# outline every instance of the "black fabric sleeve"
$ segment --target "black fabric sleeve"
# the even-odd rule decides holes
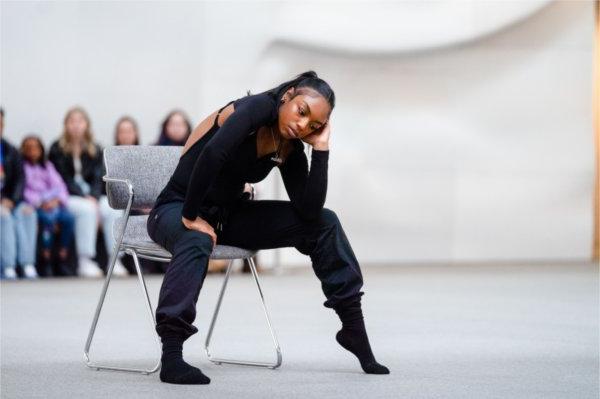
[[[223,165],[230,157],[233,152],[248,134],[262,125],[269,123],[273,113],[274,104],[268,97],[256,95],[252,98],[244,98],[244,101],[234,105],[234,111],[206,144],[196,160],[190,177],[182,212],[183,217],[193,221],[198,215],[201,204],[214,181],[221,170]]]
[[[57,141],[51,147],[49,153],[48,158],[54,165],[56,169],[63,179],[67,187],[68,191],[70,195],[83,196],[83,193],[81,189],[75,182],[72,174],[69,169],[68,163],[70,162],[70,158],[62,152]]]
[[[14,174],[14,181],[13,190],[10,196],[10,198],[14,204],[16,204],[21,201],[23,197],[25,178],[23,164],[22,159],[18,151],[14,147],[10,150],[13,151],[12,161],[13,163],[12,167]]]
[[[304,219],[308,220],[317,218],[325,203],[327,190],[327,179],[329,150],[322,151],[313,149],[312,154],[310,171],[308,171],[308,162],[304,151],[297,149],[291,153],[287,160],[280,167],[283,181],[294,210]]]
[[[103,173],[103,151],[101,146],[96,144],[96,153],[91,162],[92,165],[89,178],[90,189],[90,193],[94,198],[99,199],[102,194],[103,188],[104,183],[102,179]]]

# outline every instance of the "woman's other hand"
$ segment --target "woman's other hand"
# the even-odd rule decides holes
[[[324,151],[329,150],[330,127],[330,123],[328,120],[325,124],[314,132],[302,138],[302,140],[312,146],[314,150],[319,150]]]
[[[194,230],[208,234],[211,238],[213,242],[213,246],[217,245],[216,244],[217,237],[213,227],[206,221],[200,217],[197,217],[194,221],[182,217],[182,222],[186,228],[191,229],[189,230]]]
[[[55,198],[44,202],[41,204],[41,208],[44,210],[49,211],[59,206],[60,204],[59,200]]]

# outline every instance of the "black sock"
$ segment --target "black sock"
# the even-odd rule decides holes
[[[342,328],[336,335],[336,340],[341,346],[355,355],[358,359],[363,370],[368,374],[389,374],[390,372],[388,368],[378,363],[373,355],[366,331],[361,307],[360,298],[349,304],[344,305],[344,307],[334,309],[342,322]]]
[[[183,359],[182,354],[183,338],[175,336],[162,337],[162,350],[160,378],[162,382],[177,384],[210,384],[210,378],[203,374],[201,370],[188,364]]]

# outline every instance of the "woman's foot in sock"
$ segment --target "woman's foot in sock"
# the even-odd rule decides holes
[[[161,363],[160,380],[163,382],[175,384],[210,384],[210,378],[203,374],[201,370],[186,363],[182,357],[163,357]]]
[[[355,330],[342,328],[336,335],[336,340],[341,346],[355,355],[358,359],[364,372],[368,374],[389,374],[390,372],[388,368],[380,364],[376,361],[372,352],[365,329],[359,329]]]
[[[183,360],[183,346],[184,338],[176,335],[161,336],[162,348],[160,380],[163,382],[175,384],[210,384],[210,379],[197,368],[190,365]]]

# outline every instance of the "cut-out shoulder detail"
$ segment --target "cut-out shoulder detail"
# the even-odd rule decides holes
[[[213,129],[219,128],[230,115],[235,111],[233,103],[235,101],[230,101],[228,104],[221,108],[217,111],[215,111],[205,118],[194,130],[188,139],[183,149],[181,156],[182,156],[197,142],[205,135]],[[221,115],[223,116],[222,120],[219,124],[219,120]],[[214,121],[211,125],[210,121]]]

